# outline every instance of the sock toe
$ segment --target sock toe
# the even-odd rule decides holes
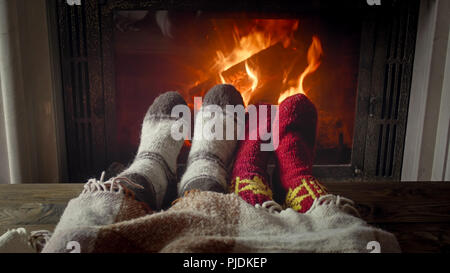
[[[309,124],[304,123],[316,123],[317,119],[317,112],[316,108],[312,102],[303,94],[298,94],[285,99],[279,106],[279,115],[285,120],[284,124],[294,125],[300,127],[308,126]]]
[[[170,115],[174,106],[179,105],[187,105],[183,97],[178,92],[174,91],[170,91],[162,94],[157,97],[149,108],[146,117],[148,117],[154,115]]]
[[[187,182],[185,186],[180,192],[184,193],[185,192],[196,189],[197,190],[205,191],[209,191],[221,193],[225,193],[227,192],[221,184],[221,183],[213,179],[205,177],[199,177],[201,178],[197,178],[191,182],[188,183]]]
[[[288,133],[294,131],[301,135],[309,145],[314,146],[315,142],[317,123],[318,117],[316,108],[312,102],[303,94],[298,94],[285,99],[279,106],[279,121],[278,128],[280,136],[278,137],[283,138]]]
[[[233,85],[227,84],[219,84],[210,89],[205,96],[203,102],[204,105],[212,105],[210,104],[218,105],[224,107],[227,105],[239,105],[239,104],[243,105],[243,100],[241,94],[236,89]]]

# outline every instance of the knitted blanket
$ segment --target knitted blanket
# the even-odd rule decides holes
[[[104,183],[95,183],[87,186],[81,195],[70,201],[52,237],[42,252],[70,252],[75,250],[85,252],[224,252],[244,253],[242,252],[371,252],[374,244],[379,246],[379,252],[401,252],[398,243],[393,234],[371,226],[353,214],[356,213],[351,200],[331,194],[320,197],[306,213],[301,214],[289,208],[282,210],[273,200],[262,205],[252,206],[235,194],[226,194],[204,191],[191,191],[177,201],[167,210],[152,213],[141,203],[134,200],[125,187],[111,185],[107,188]]]

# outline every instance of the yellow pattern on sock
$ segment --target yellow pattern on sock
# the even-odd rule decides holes
[[[298,211],[302,208],[301,203],[305,198],[311,197],[312,199],[316,199],[321,195],[326,192],[323,186],[319,184],[317,180],[315,179],[307,181],[305,178],[303,178],[300,185],[293,189],[289,189],[289,190],[286,196],[285,204],[286,206]],[[307,191],[308,192],[300,196],[296,196],[304,187]],[[311,186],[318,192],[316,193],[312,190]],[[308,184],[311,183],[312,185]]]
[[[260,177],[254,175],[253,179],[242,179],[242,180],[238,177],[235,178],[234,189],[232,187],[231,191],[236,192],[234,193],[239,194],[240,192],[249,190],[253,192],[255,194],[261,194],[270,197],[272,200],[272,190],[265,184],[264,183]],[[245,186],[241,188],[240,187],[243,183]]]

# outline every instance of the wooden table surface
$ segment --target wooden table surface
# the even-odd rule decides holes
[[[382,228],[395,234],[399,241],[403,252],[450,252],[450,182],[375,182],[371,183],[355,182],[329,182],[324,184],[329,192],[350,198],[355,201],[363,219],[371,224]],[[11,228],[23,227],[30,231],[41,229],[53,230],[70,199],[77,196],[82,190],[83,184],[20,184],[16,185],[0,185],[0,234]]]

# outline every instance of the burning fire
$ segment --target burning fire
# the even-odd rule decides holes
[[[303,87],[303,83],[306,76],[316,71],[320,65],[320,58],[323,54],[323,50],[319,38],[313,35],[313,40],[308,50],[307,56],[308,66],[300,76],[298,79],[298,86],[294,87],[291,87],[287,90],[281,93],[277,103],[281,103],[285,99],[290,96],[301,93],[306,95],[306,93]]]
[[[235,45],[231,53],[226,54],[221,50],[216,51],[217,57],[215,61],[215,67],[219,70],[219,74],[237,64],[248,59],[252,56],[269,47],[281,41],[284,47],[288,47],[291,42],[293,32],[298,29],[298,20],[254,20],[255,24],[254,26],[248,34],[241,37],[241,34],[238,27],[235,25],[233,36]]]
[[[245,62],[245,69],[248,76],[251,80],[252,81],[252,85],[250,89],[243,93],[242,94],[242,95],[244,102],[245,105],[248,105],[251,95],[257,87],[258,85],[258,77],[256,73],[256,71],[252,71],[252,69],[248,66],[248,62],[246,60]]]
[[[234,48],[225,54],[226,50],[217,50],[214,62],[213,69],[217,73],[221,83],[230,83],[238,86],[246,106],[250,103],[256,92],[264,85],[266,78],[272,76],[261,73],[263,67],[252,62],[256,55],[265,50],[269,50],[279,44],[285,49],[289,47],[294,41],[293,35],[298,28],[299,20],[282,20],[267,19],[263,20],[254,20],[255,25],[244,36],[235,25],[233,34],[234,44]],[[277,102],[280,103],[287,97],[300,93],[306,94],[303,85],[304,79],[319,68],[323,51],[321,43],[317,36],[313,36],[312,42],[307,53],[307,59],[308,65],[304,71],[297,77],[296,85],[292,85],[292,81],[287,80],[288,76],[292,76],[290,72],[295,64],[296,59],[291,60],[290,69],[280,68],[283,78],[280,84],[282,85]],[[237,67],[242,67],[241,72],[227,78],[223,75]]]

